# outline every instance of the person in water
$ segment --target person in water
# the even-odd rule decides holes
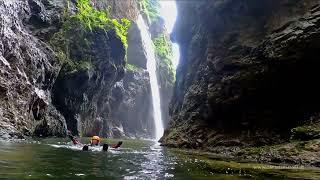
[[[105,143],[103,144],[101,144],[101,140],[99,136],[93,136],[90,141],[90,144],[85,144],[82,149],[82,150],[87,151],[89,150],[89,146],[103,146],[103,150],[106,151],[108,150],[109,146],[109,145]],[[78,139],[72,135],[70,131],[69,130],[68,135],[74,145],[82,145]],[[116,144],[111,145],[112,148],[118,148],[122,145],[122,141],[120,141]]]

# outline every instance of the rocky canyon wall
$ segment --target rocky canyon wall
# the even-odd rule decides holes
[[[320,25],[319,20],[320,8],[319,1],[315,0],[298,1],[274,0],[251,1],[243,0],[205,0],[203,1],[177,1],[178,7],[178,19],[171,38],[179,43],[181,51],[181,60],[177,72],[177,78],[170,110],[172,118],[162,140],[163,145],[178,147],[207,148],[221,146],[256,146],[283,142],[291,137],[291,128],[318,120],[314,117],[319,111],[320,90],[316,84],[319,80],[319,75],[317,69],[319,65],[317,52],[320,47]]]
[[[92,25],[86,29],[87,24],[76,21],[79,10],[76,5],[79,1],[59,0],[14,0],[10,1],[0,1],[1,21],[0,53],[1,61],[0,90],[1,94],[0,107],[0,136],[6,138],[22,138],[26,136],[65,136],[67,129],[78,135],[86,136],[97,135],[112,137],[153,137],[154,129],[152,102],[149,77],[146,67],[147,61],[141,39],[140,32],[135,22],[141,10],[141,1],[135,0],[120,1],[116,0],[101,1],[95,0],[90,1],[90,5],[96,9],[104,12],[108,11],[110,18],[116,18],[119,23],[121,18],[126,18],[131,21],[131,26],[128,32],[127,39],[128,49],[117,32]],[[163,106],[167,109],[169,101],[167,97]],[[126,65],[134,65],[133,69]],[[166,109],[164,114],[168,114]]]
[[[106,31],[102,29],[96,28],[90,32],[86,33],[81,37],[77,37],[73,38],[85,40],[84,45],[77,46],[84,42],[75,42],[70,48],[72,58],[80,60],[81,64],[78,64],[77,71],[72,68],[64,66],[55,84],[54,91],[54,103],[62,113],[66,119],[68,129],[74,133],[83,136],[89,136],[96,135],[112,137],[115,133],[112,132],[113,127],[121,127],[121,123],[110,116],[113,109],[111,102],[111,91],[116,82],[120,81],[125,75],[126,48],[124,43],[117,36],[118,32]],[[135,19],[138,12],[134,1],[90,1],[91,5],[97,9],[103,11],[108,10],[110,18],[116,18],[120,21],[121,18],[126,18],[131,21]],[[89,54],[90,64],[81,63]],[[70,32],[77,35],[80,32]],[[88,42],[90,47],[85,47]],[[121,99],[116,99],[116,101],[121,101]]]
[[[66,130],[65,119],[56,109],[52,104],[52,99],[51,90],[59,71],[60,63],[56,61],[56,55],[45,41],[49,34],[57,30],[56,24],[60,20],[64,5],[62,1],[46,1],[46,7],[41,1],[31,0],[14,0],[6,1],[2,0],[0,3],[0,48],[1,69],[0,82],[1,95],[0,100],[0,136],[6,138],[14,137],[15,138],[33,134],[42,135],[56,135],[63,136]]]

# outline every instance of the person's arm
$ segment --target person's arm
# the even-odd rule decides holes
[[[111,145],[112,148],[119,148],[122,144],[124,142],[120,141],[116,144]]]
[[[76,139],[77,138],[73,136],[69,130],[68,133],[69,134],[67,134],[69,138],[70,138],[74,145],[79,144],[81,143]]]

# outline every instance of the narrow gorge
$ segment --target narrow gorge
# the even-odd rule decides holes
[[[318,165],[320,161],[318,157],[320,148],[319,139],[319,89],[316,83],[319,79],[317,70],[320,28],[319,20],[320,6],[319,1],[314,0],[300,1],[275,1],[271,0],[257,1],[246,1],[227,0],[223,1],[177,1],[178,11],[179,16],[171,38],[181,46],[181,58],[177,73],[173,99],[170,107],[171,117],[170,125],[161,141],[163,145],[174,147],[180,147],[204,150],[219,154],[224,154],[228,157],[236,157],[258,161],[262,161]]]
[[[241,0],[144,0],[0,0],[0,177],[23,179],[29,178],[44,179],[55,177],[59,179],[82,177],[86,179],[106,178],[115,179],[196,179],[214,178],[255,179],[273,178],[294,179],[320,179],[320,89],[317,84],[320,77],[317,68],[319,64],[317,52],[320,48],[320,0],[261,0],[257,1]],[[81,152],[85,146],[91,146],[89,152]],[[99,141],[94,146],[93,140]]]

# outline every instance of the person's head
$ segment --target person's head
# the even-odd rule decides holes
[[[94,136],[90,139],[92,140],[90,141],[92,145],[98,145],[100,142],[100,137],[98,136]]]

